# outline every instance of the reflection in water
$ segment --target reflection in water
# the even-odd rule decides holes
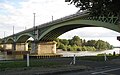
[[[104,53],[109,54],[113,54],[114,51],[116,54],[120,54],[120,49],[118,48],[114,48],[113,50],[109,50],[99,51],[83,51],[73,52],[63,51],[59,51],[58,54],[62,54],[64,58],[65,57],[73,57],[74,53],[76,56],[97,56],[95,55]]]

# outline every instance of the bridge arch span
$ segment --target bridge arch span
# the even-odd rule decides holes
[[[14,42],[13,37],[10,37],[6,39],[5,43],[13,43]]]
[[[24,33],[26,34],[19,35],[16,40],[17,43],[25,43],[31,36],[34,40],[35,38],[32,34],[28,33]]]
[[[51,41],[58,37],[62,34],[73,29],[85,27],[102,27],[113,30],[119,32],[120,32],[120,28],[119,30],[120,27],[117,25],[109,23],[98,21],[92,20],[88,20],[74,19],[76,20],[67,21],[57,24],[56,24],[52,26],[40,35],[39,40],[44,41]]]

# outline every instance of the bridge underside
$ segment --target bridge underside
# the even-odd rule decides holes
[[[24,35],[18,39],[17,42],[20,43],[24,43],[31,37],[28,35]]]
[[[110,29],[115,31],[120,32],[120,25],[116,25],[111,23],[101,22],[102,21],[88,20],[82,20],[78,18],[77,19],[71,20],[70,20],[63,22],[51,25],[51,26],[44,27],[42,28],[37,29],[39,30],[28,32],[29,33],[25,33],[17,35],[16,34],[16,38],[15,42],[18,43],[24,43],[31,37],[38,42],[52,41],[54,40],[61,35],[66,32],[77,28],[88,27],[102,27]],[[13,39],[11,39],[10,40],[8,36],[9,41],[8,39],[6,42],[7,43],[13,43]],[[34,32],[38,32],[34,34],[33,34]]]
[[[92,27],[89,25],[79,25],[81,24],[77,25],[73,24],[72,25],[68,25],[60,27],[57,28],[53,30],[48,33],[41,39],[39,40],[42,41],[53,41],[54,40],[61,35],[66,32],[77,28],[88,27]]]

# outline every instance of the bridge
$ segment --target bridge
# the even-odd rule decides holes
[[[67,16],[64,17],[50,22],[45,23],[23,31],[6,37],[2,39],[1,45],[4,49],[10,51],[8,50],[12,50],[12,52],[24,51],[28,51],[28,45],[27,40],[31,37],[35,40],[33,41],[31,47],[32,45],[32,49],[30,50],[30,54],[36,54],[38,55],[43,54],[47,54],[51,53],[55,54],[56,52],[56,42],[54,40],[62,34],[70,30],[78,28],[87,27],[104,27],[115,31],[120,32],[120,26],[119,17],[116,15],[108,14],[108,16],[102,16],[104,15],[98,16],[92,16],[87,12],[81,12],[77,13]]]

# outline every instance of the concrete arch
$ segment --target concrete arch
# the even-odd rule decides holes
[[[26,39],[29,39],[31,36],[34,40],[35,38],[32,34],[28,33],[24,33],[26,34],[19,35],[16,40],[16,42],[20,43],[24,43],[28,40]]]
[[[13,37],[10,37],[6,39],[5,43],[13,43],[14,42]]]
[[[109,23],[98,21],[92,20],[88,20],[74,19],[76,20],[72,20],[64,22],[57,24],[56,24],[52,26],[47,30],[44,32],[43,32],[39,38],[39,40],[48,41],[53,40],[62,34],[68,31],[76,28],[87,27],[102,27],[110,29],[115,31],[120,32],[120,28],[119,25],[117,25]]]

